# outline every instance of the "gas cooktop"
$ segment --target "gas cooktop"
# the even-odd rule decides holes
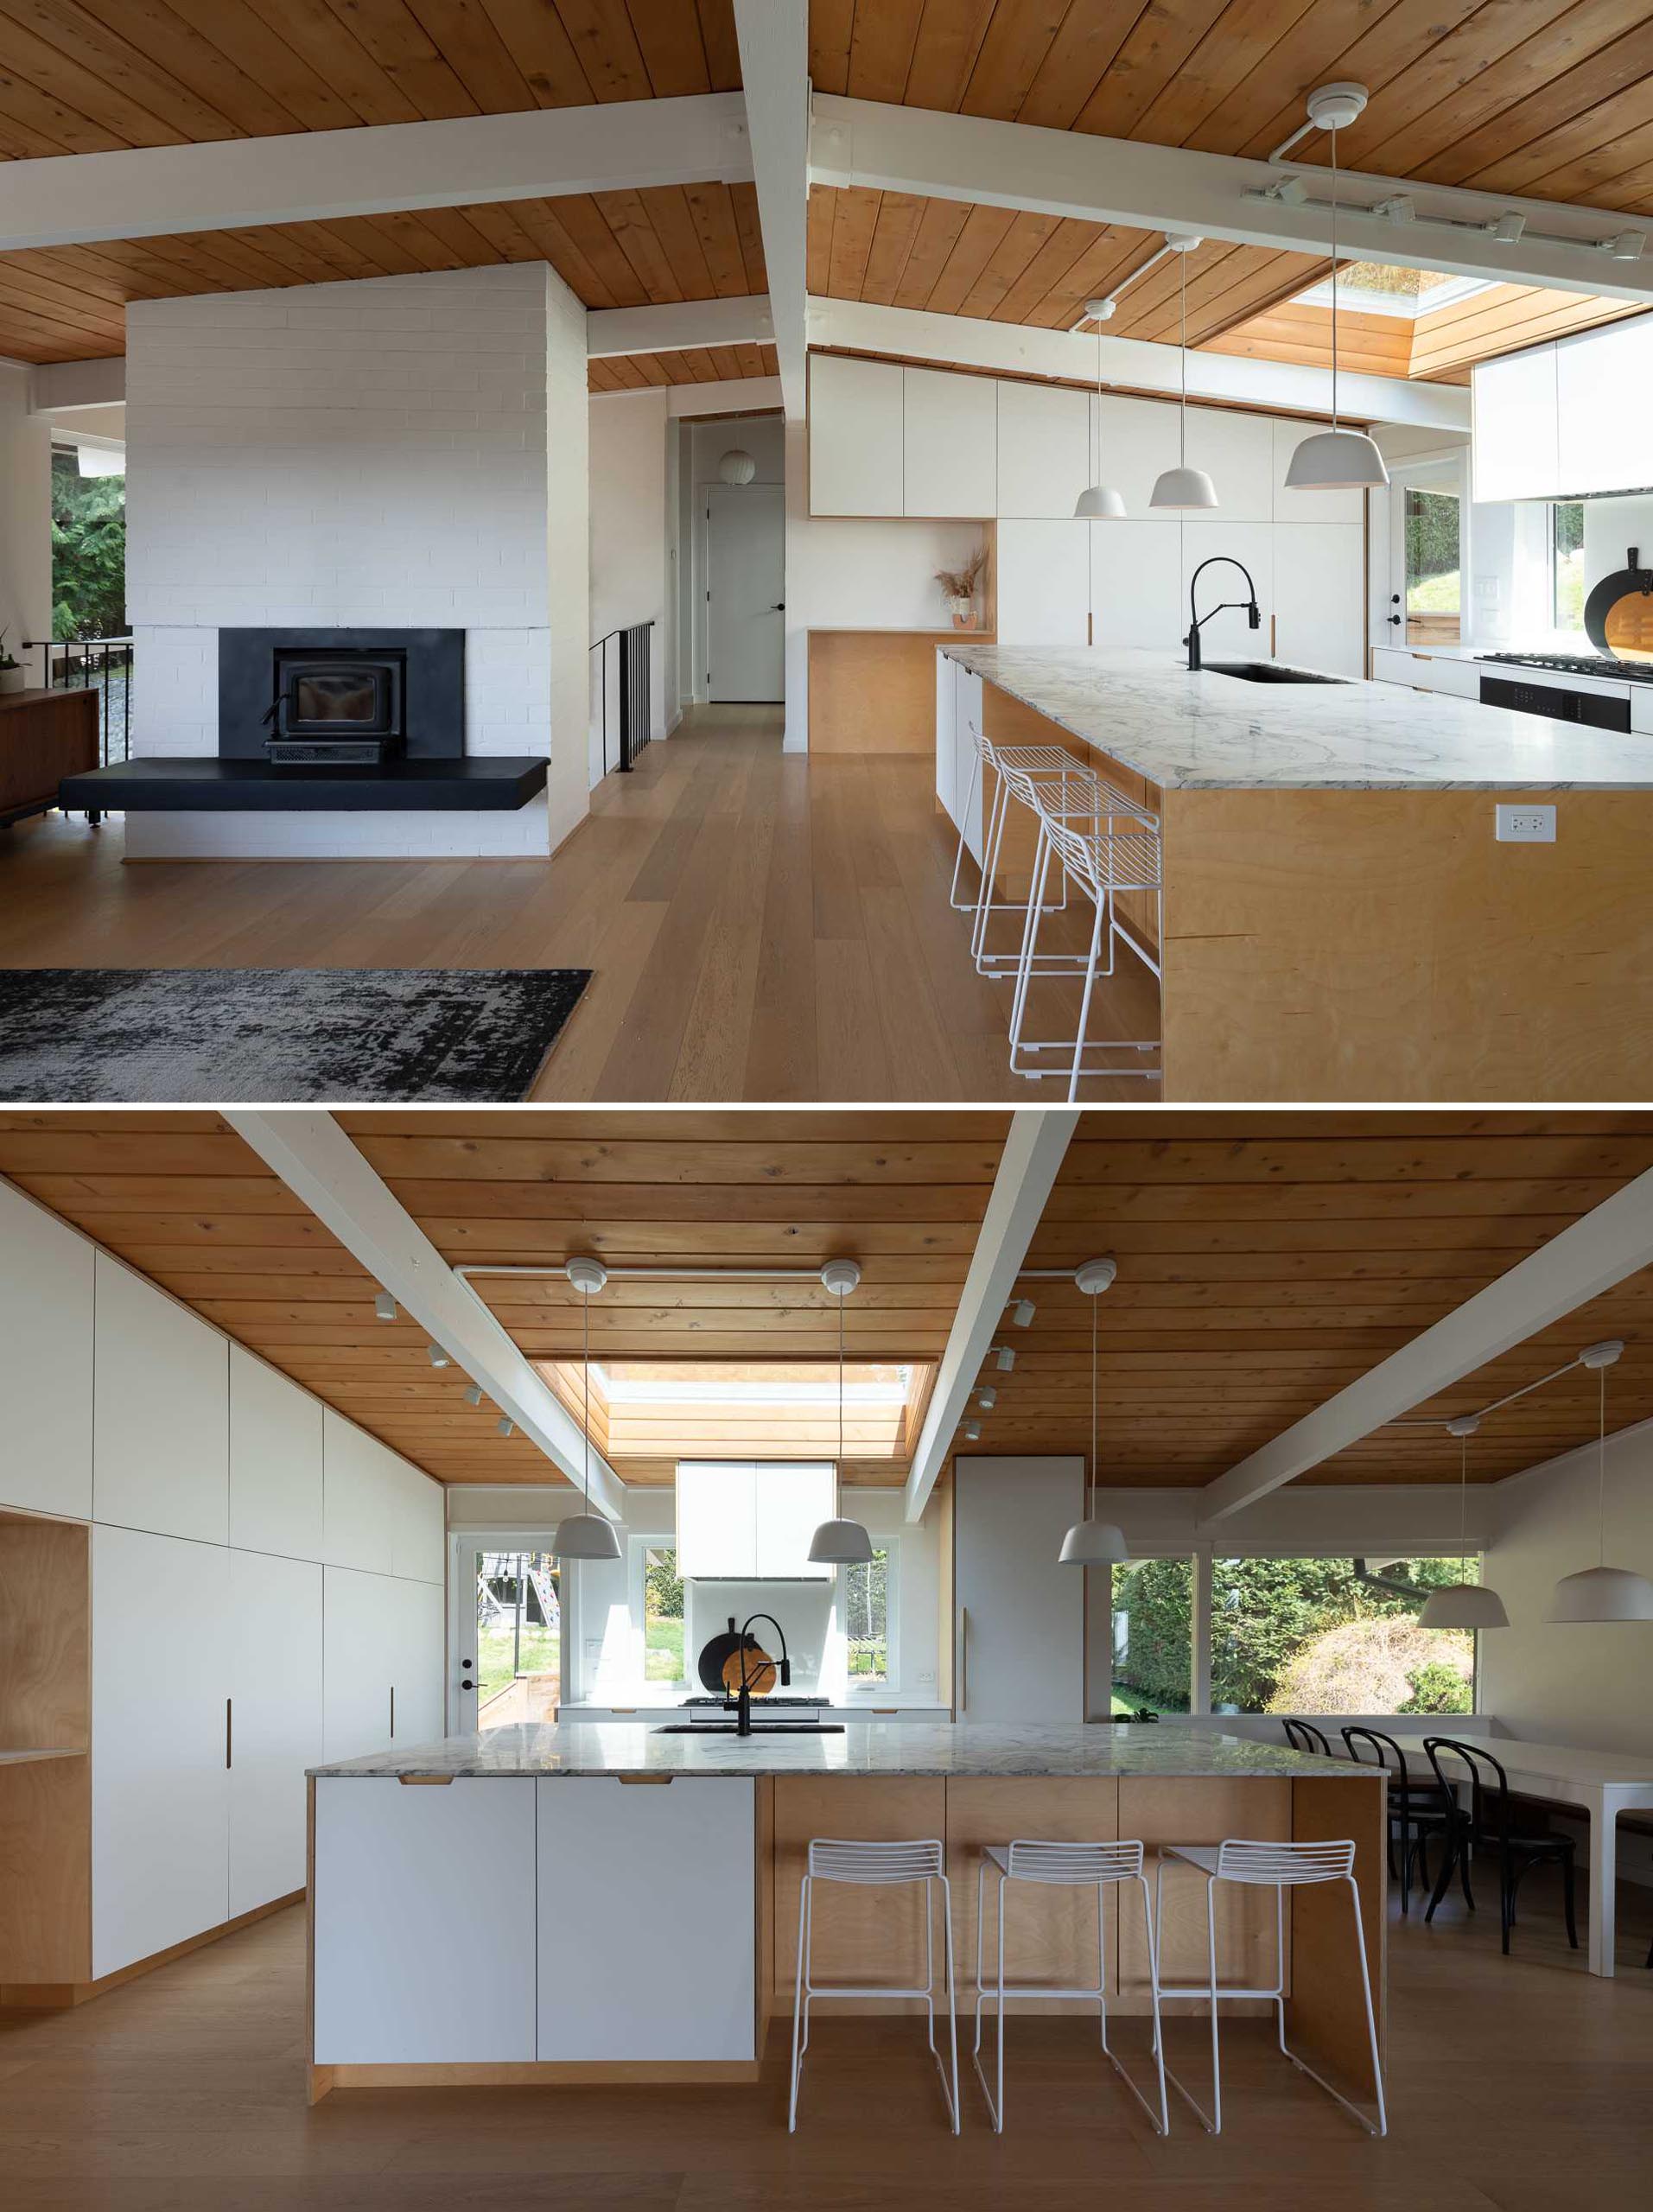
[[[1479,664],[1497,664],[1544,669],[1574,676],[1583,676],[1613,681],[1653,682],[1653,663],[1636,663],[1609,659],[1600,655],[1579,656],[1504,652],[1478,653],[1475,658]]]

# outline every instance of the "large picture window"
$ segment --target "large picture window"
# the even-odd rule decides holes
[[[1116,1717],[1137,1712],[1186,1713],[1191,1709],[1193,1581],[1192,1560],[1185,1557],[1122,1562],[1112,1567],[1112,1640],[1111,1712]]]
[[[1211,1625],[1211,1703],[1215,1713],[1459,1714],[1474,1710],[1475,1638],[1468,1632],[1425,1630],[1417,1617],[1431,1589],[1474,1576],[1460,1559],[1419,1558],[1381,1560],[1345,1557],[1218,1558],[1213,1564]]]
[[[1554,502],[1551,507],[1551,615],[1555,631],[1583,636],[1583,608],[1586,594],[1584,561],[1584,508],[1581,501]]]

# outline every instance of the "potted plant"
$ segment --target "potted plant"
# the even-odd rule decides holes
[[[20,691],[27,686],[27,671],[13,656],[6,643],[7,629],[0,626],[0,694]]]
[[[976,605],[976,592],[986,569],[987,556],[984,548],[977,547],[963,567],[956,569],[938,571],[935,577],[950,607],[955,628],[967,629],[979,626]]]

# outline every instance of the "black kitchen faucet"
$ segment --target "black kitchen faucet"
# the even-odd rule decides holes
[[[1255,631],[1260,627],[1261,616],[1254,582],[1245,565],[1231,556],[1211,556],[1199,563],[1190,580],[1190,605],[1191,627],[1183,642],[1188,650],[1187,668],[1197,672],[1202,666],[1200,633],[1203,625],[1225,608],[1244,606],[1248,611],[1249,626]],[[1197,616],[1195,604],[1195,585],[1206,567],[1226,563],[1239,569],[1247,583],[1249,598],[1243,602],[1224,602],[1210,609],[1204,617]]]

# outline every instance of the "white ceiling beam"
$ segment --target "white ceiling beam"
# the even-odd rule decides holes
[[[363,1265],[366,1271],[577,1488],[582,1479],[582,1440],[579,1425],[496,1318],[453,1269],[329,1113],[315,1109],[289,1109],[270,1111],[226,1110],[224,1118],[308,1210]],[[592,1505],[612,1518],[623,1518],[626,1487],[601,1453],[592,1447],[588,1485]],[[478,1408],[479,1434],[491,1429],[491,1415]]]
[[[946,362],[997,373],[1034,375],[1095,385],[1097,374],[1097,336],[811,296],[808,333],[812,345]],[[1191,349],[1187,364],[1188,391],[1194,398],[1330,416],[1329,371]],[[1467,433],[1472,421],[1469,389],[1357,373],[1345,369],[1338,377],[1341,412],[1359,419]],[[1174,346],[1149,341],[1104,336],[1102,340],[1103,383],[1137,391],[1175,393],[1179,390],[1179,353]]]
[[[1174,231],[1281,251],[1325,252],[1330,245],[1330,216],[1320,202],[1330,184],[1325,165],[1281,164],[819,93],[814,96],[810,156],[811,180],[1021,209],[1147,231]],[[1421,265],[1463,276],[1653,302],[1653,242],[1642,263],[1612,260],[1596,242],[1622,231],[1649,232],[1647,217],[1345,171],[1341,178],[1338,243],[1343,255],[1407,267]],[[1510,211],[1525,216],[1529,232],[1553,233],[1572,244],[1526,236],[1511,245],[1497,245],[1484,232],[1401,224],[1354,209],[1401,194],[1411,201],[1419,218],[1444,217],[1482,226]],[[1299,207],[1250,196],[1290,176],[1306,180],[1311,198]]]
[[[1079,1117],[1074,1110],[1016,1111],[1011,1123],[910,1468],[903,1496],[906,1521],[920,1520],[933,1486],[952,1452],[955,1432],[1002,1319]]]
[[[1205,1488],[1201,1494],[1203,1519],[1224,1520],[1431,1398],[1653,1263],[1653,1170],[1641,1174],[1475,1295]]]
[[[587,313],[588,354],[596,358],[640,353],[679,351],[741,343],[770,343],[774,329],[767,295],[643,305]]]
[[[772,315],[786,417],[801,421],[805,409],[805,278],[810,131],[807,0],[734,0]]]
[[[753,175],[742,95],[732,92],[222,141],[208,143],[19,160],[0,163],[0,250],[8,251],[678,183],[747,181]]]

